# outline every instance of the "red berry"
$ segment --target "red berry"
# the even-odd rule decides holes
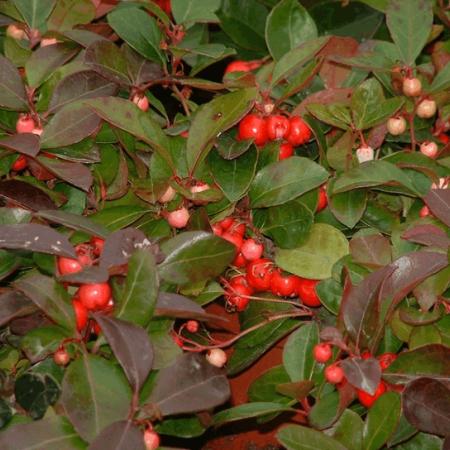
[[[224,366],[227,360],[227,356],[225,352],[222,350],[218,348],[214,349],[209,350],[206,356],[207,361],[212,365],[220,368]]]
[[[159,202],[162,203],[167,203],[171,201],[175,197],[176,193],[176,191],[170,186],[168,186],[166,190],[158,199]]]
[[[155,450],[159,448],[160,444],[160,438],[158,434],[152,429],[151,428],[147,428],[144,432],[144,441],[146,449],[147,450]]]
[[[257,291],[267,291],[270,289],[273,270],[273,263],[270,259],[262,258],[251,262],[248,264],[246,277],[249,285]]]
[[[246,227],[245,223],[234,221],[234,223],[229,227],[227,231],[233,233],[240,235],[242,237],[244,236],[246,231]]]
[[[377,357],[380,366],[382,370],[384,370],[388,368],[397,358],[397,354],[388,352]]]
[[[420,80],[417,78],[405,78],[403,82],[402,90],[403,90],[404,95],[409,96],[411,97],[420,95],[422,89],[422,85]]]
[[[284,116],[280,115],[271,115],[266,120],[267,132],[269,140],[277,140],[282,139],[289,133],[290,127],[290,122],[288,118]]]
[[[199,325],[198,321],[194,320],[189,320],[188,322],[187,320],[186,327],[187,331],[194,334],[195,333],[197,333],[199,329]]]
[[[241,250],[240,249],[243,243],[243,237],[239,234],[235,232],[229,231],[227,231],[223,233],[221,237],[229,242],[235,246],[237,250]]]
[[[189,220],[190,216],[189,212],[186,207],[182,207],[178,209],[168,213],[167,216],[167,220],[170,226],[174,227],[175,228],[184,228],[187,224]]]
[[[376,390],[374,395],[371,395],[365,391],[357,389],[358,398],[360,403],[367,408],[370,408],[375,402],[386,390],[386,386],[384,382],[382,381],[381,380]]]
[[[279,150],[279,154],[278,158],[280,161],[286,159],[290,157],[294,154],[294,150],[293,146],[289,143],[286,142],[281,144]]]
[[[88,312],[84,305],[78,300],[74,299],[72,303],[74,309],[76,321],[76,326],[78,331],[79,331],[83,330],[86,326],[88,321]]]
[[[327,189],[323,186],[322,185],[319,189],[318,196],[318,201],[316,209],[316,213],[319,212],[325,208],[328,204],[328,200],[326,190]]]
[[[220,236],[223,234],[223,229],[219,223],[216,223],[211,225],[212,230],[215,235]]]
[[[108,283],[97,283],[95,284],[85,284],[80,287],[78,291],[78,295],[81,303],[89,310],[100,309],[104,308],[108,303],[111,297],[111,289]]]
[[[312,307],[316,307],[321,306],[321,301],[317,294],[316,290],[316,286],[320,280],[303,279],[301,278],[298,283],[297,287],[297,291],[298,295],[302,301],[306,306]]]
[[[306,123],[298,116],[294,116],[290,118],[290,129],[288,135],[287,133],[286,139],[289,143],[295,147],[303,144],[307,142],[311,137],[311,131]]]
[[[17,133],[32,133],[35,127],[35,123],[31,115],[27,114],[20,114],[16,124],[16,129]]]
[[[345,375],[343,369],[338,366],[334,364],[325,368],[324,374],[327,381],[332,384],[337,384],[342,382],[344,378]]]
[[[261,146],[267,142],[268,138],[266,119],[255,114],[249,114],[243,118],[239,124],[238,139],[239,140],[253,139],[256,145]]]
[[[249,63],[245,61],[240,60],[236,60],[228,64],[225,70],[224,74],[226,74],[234,72],[249,72],[251,69]]]
[[[246,260],[251,261],[261,258],[264,250],[264,246],[260,243],[251,238],[244,241],[241,247],[242,254]]]
[[[331,358],[332,354],[332,349],[330,345],[328,344],[322,343],[316,345],[313,350],[313,355],[315,360],[320,363],[325,363]]]
[[[226,218],[222,220],[219,222],[218,223],[222,228],[225,231],[229,229],[232,225],[236,223],[236,220],[232,217],[226,217]]]
[[[427,206],[423,206],[419,212],[419,216],[422,218],[426,217],[431,215],[431,212]]]
[[[246,278],[244,275],[239,275],[234,277],[229,281],[229,285],[226,291],[225,296],[228,305],[231,306],[238,311],[241,311],[245,310],[250,301],[250,297],[253,293],[253,289],[250,287]]]
[[[70,356],[68,352],[64,349],[62,348],[63,349],[59,349],[54,353],[53,357],[54,361],[57,365],[64,366],[68,364],[70,360]]]
[[[247,262],[246,258],[243,256],[242,252],[239,251],[234,259],[232,263],[232,265],[238,268],[246,267],[244,266],[248,263]]]
[[[28,163],[26,157],[23,155],[19,155],[15,162],[13,164],[11,168],[15,171],[18,172],[24,170],[27,166]]]
[[[271,290],[273,294],[282,297],[295,297],[297,290],[299,281],[299,277],[291,274],[284,274],[279,270],[274,270],[272,274],[271,283]]]
[[[92,237],[90,242],[93,247],[93,252],[96,257],[100,256],[103,250],[104,244],[105,243],[104,239],[97,237]]]
[[[436,143],[432,141],[424,141],[420,146],[420,152],[426,156],[427,156],[431,158],[435,158],[437,155],[439,150],[438,147]]]
[[[445,145],[450,142],[450,138],[447,134],[443,133],[442,133],[438,135],[437,138],[441,143]]]
[[[75,273],[82,271],[83,267],[79,260],[77,259],[62,257],[58,257],[57,261],[58,269],[60,275],[65,275]]]
[[[367,350],[366,350],[362,352],[360,356],[361,356],[361,358],[365,360],[371,358],[372,356],[371,352]]]

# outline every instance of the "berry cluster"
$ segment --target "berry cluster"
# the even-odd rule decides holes
[[[311,137],[311,131],[307,124],[298,116],[292,116],[289,118],[280,114],[276,114],[265,117],[256,113],[252,113],[245,116],[239,124],[237,139],[242,140],[253,139],[255,144],[260,147],[265,145],[269,141],[281,141],[279,153],[279,160],[285,159],[293,155],[295,147],[308,142]]]
[[[325,367],[324,374],[326,380],[331,384],[337,385],[338,388],[347,383],[344,371],[340,366],[339,360]],[[387,383],[381,380],[373,395],[361,389],[356,389],[357,396],[360,403],[367,408],[370,408],[375,402],[389,387]],[[317,344],[313,349],[313,356],[316,362],[323,364],[327,363],[332,357],[333,353],[331,344],[327,342]],[[383,353],[377,357],[380,367],[382,371],[386,370],[396,359],[397,355],[393,353]],[[361,354],[361,358],[364,359],[372,358],[372,354],[370,352],[366,351]]]
[[[88,315],[89,311],[97,311],[110,312],[114,305],[111,288],[108,282],[103,283],[81,284],[73,297],[72,302],[76,319],[76,324],[78,331],[82,331],[88,323]],[[68,275],[80,272],[85,268],[95,264],[103,249],[104,240],[94,236],[89,243],[80,244],[75,247],[77,255],[77,259],[62,257],[58,257],[57,264],[58,271],[61,276]],[[99,334],[100,329],[97,323],[94,323],[92,329],[95,334]]]

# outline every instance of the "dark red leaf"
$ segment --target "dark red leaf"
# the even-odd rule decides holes
[[[145,450],[145,446],[142,431],[130,421],[120,421],[112,424],[104,429],[89,446],[88,450]]]
[[[355,262],[370,268],[377,268],[382,267],[390,263],[392,259],[390,242],[386,237],[380,234],[370,234],[372,235],[360,236],[351,239],[350,244],[350,251]]]
[[[361,358],[348,358],[343,360],[342,360],[340,364],[344,371],[346,377],[350,384],[359,389],[361,389],[373,395],[375,392],[380,382],[381,376],[381,370],[379,362],[374,358],[363,359]]]
[[[32,313],[37,310],[36,306],[28,298],[19,292],[15,291],[9,291],[0,295],[0,327],[1,327],[8,323],[13,319],[19,317],[25,316]]]
[[[40,145],[40,141],[38,136],[34,134],[30,133],[23,133],[7,137],[0,140],[0,146],[5,148],[28,156],[35,157],[39,153]]]
[[[304,115],[307,111],[306,106],[315,103],[319,103],[325,105],[329,104],[338,103],[349,104],[352,95],[353,89],[351,88],[344,88],[340,89],[328,89],[316,92],[310,95],[299,104],[294,110],[292,114],[300,115]]]
[[[411,228],[404,232],[401,237],[406,240],[428,246],[436,246],[445,249],[450,246],[450,239],[447,235],[444,230],[437,226],[430,224],[424,225],[418,225]]]
[[[102,283],[107,282],[110,276],[109,272],[103,267],[95,266],[85,267],[82,271],[75,273],[66,275],[59,277],[59,281],[63,282],[67,282],[71,284],[98,283]]]
[[[17,180],[7,180],[0,182],[0,198],[8,202],[12,202],[25,209],[36,211],[42,209],[57,209],[56,206],[48,195],[40,189],[28,183]]]
[[[426,204],[430,209],[432,213],[444,223],[448,226],[450,226],[450,189],[431,189],[428,194],[423,198]]]

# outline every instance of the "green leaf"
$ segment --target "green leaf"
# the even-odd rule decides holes
[[[120,319],[129,321],[137,325],[146,326],[152,317],[156,303],[159,287],[159,283],[154,256],[149,250],[138,250],[134,252],[129,261],[125,288],[121,297],[118,301],[115,311],[115,316]]]
[[[330,105],[326,105],[311,103],[306,106],[309,112],[318,119],[323,122],[337,127],[341,129],[346,130],[351,126],[352,121],[349,108],[345,105],[337,103]]]
[[[325,45],[328,41],[330,37],[319,37],[319,38],[306,42],[299,46],[291,50],[287,53],[275,64],[272,75],[272,80],[271,85],[272,87],[276,85],[282,80],[292,75],[303,65],[313,58]]]
[[[406,1],[400,0],[390,0],[386,14],[386,21],[392,38],[405,64],[413,66],[416,59],[424,47],[430,34],[433,20],[432,2],[420,0],[410,0]]]
[[[28,103],[24,85],[21,77],[15,66],[6,58],[2,55],[0,55],[0,105],[11,110],[20,111],[28,110]]]
[[[295,248],[303,244],[307,239],[314,220],[314,215],[307,206],[297,199],[283,204],[265,209],[253,210],[253,220],[256,227],[265,235],[269,236],[279,248]]]
[[[393,392],[387,392],[381,396],[369,410],[364,426],[363,439],[364,450],[380,450],[388,440],[395,430],[401,414],[401,405],[400,394]]]
[[[75,327],[75,320],[74,311],[70,301],[70,297],[62,285],[56,282],[53,278],[42,275],[36,272],[31,272],[14,283],[15,288],[22,292],[28,297],[40,308],[55,322],[67,330],[74,331]]]
[[[218,22],[218,19],[215,13],[219,8],[221,4],[221,0],[208,0],[208,2],[204,2],[203,0],[171,0],[171,7],[173,15],[177,24],[191,24],[195,22]]]
[[[443,445],[442,440],[437,436],[429,434],[418,432],[415,436],[399,445],[395,446],[395,450],[443,450]]]
[[[143,56],[149,59],[165,64],[165,57],[161,51],[160,46],[162,39],[162,34],[157,24],[156,20],[143,10],[133,7],[116,9],[107,15],[109,24],[118,35],[134,49]]]
[[[362,450],[363,428],[364,424],[360,416],[355,412],[349,409],[345,409],[338,421],[334,424],[331,430],[332,431],[331,436],[345,446],[350,450]]]
[[[268,207],[285,203],[313,189],[318,187],[326,181],[328,177],[328,173],[323,167],[307,158],[294,156],[293,157],[274,163],[268,165],[261,169],[256,175],[250,188],[249,194],[250,202],[252,208]]]
[[[316,323],[310,322],[302,326],[289,336],[283,350],[283,364],[290,377],[293,382],[311,379],[315,365],[315,361],[312,357],[314,346],[319,343],[319,329]]]
[[[40,360],[45,358],[57,350],[61,341],[70,336],[64,329],[54,325],[52,326],[40,327],[32,329],[23,338],[21,342],[21,349],[26,355],[31,362],[37,362]]]
[[[363,189],[355,189],[348,191],[333,195],[329,199],[329,205],[333,214],[338,220],[349,228],[353,228],[360,220],[366,208],[367,200],[367,191]],[[330,192],[332,192],[331,186],[329,186]]]
[[[51,12],[54,7],[56,0],[13,0],[13,4],[21,14],[28,26],[32,29],[37,29],[43,27],[47,18]]]
[[[81,439],[65,416],[53,415],[45,419],[28,423],[17,423],[0,433],[0,447],[3,450],[28,450],[32,449],[59,450],[86,450],[87,446]]]
[[[334,390],[324,394],[319,398],[316,401],[308,415],[308,420],[311,426],[317,429],[322,430],[329,428],[338,418],[340,414],[345,407],[345,404],[341,404],[339,391]]]
[[[325,279],[331,277],[333,265],[341,258],[349,253],[349,246],[346,237],[338,230],[331,225],[318,223],[313,225],[307,241],[301,246],[297,248],[288,250],[282,249],[278,249],[276,253],[275,260],[276,264],[284,270],[302,277],[310,279]]]
[[[417,196],[421,196],[421,194],[415,187],[408,176],[400,169],[393,164],[382,160],[374,160],[365,163],[348,171],[337,178],[333,188],[333,193],[338,193],[364,187],[373,187],[388,184],[392,185],[399,184],[405,187]]]
[[[327,436],[321,432],[313,429],[297,425],[289,425],[280,429],[276,435],[279,442],[288,450],[310,450],[314,449],[327,450],[348,450],[347,448],[332,438]]]
[[[216,427],[228,423],[240,420],[262,416],[279,412],[292,411],[292,408],[277,403],[269,402],[251,402],[224,410],[214,415],[213,420]]]
[[[194,174],[211,149],[215,140],[218,135],[234,125],[251,109],[255,100],[257,92],[255,88],[249,88],[247,89],[239,90],[216,98],[200,107],[196,113],[191,125],[187,142],[186,155],[188,167],[190,174]]]
[[[202,424],[198,417],[179,417],[177,418],[165,418],[164,421],[158,423],[155,427],[156,432],[163,435],[174,436],[181,438],[192,438],[200,436],[207,430]]]
[[[99,224],[106,226],[109,231],[116,231],[126,227],[134,223],[148,212],[148,210],[140,206],[134,205],[121,205],[104,209],[90,216],[90,219]]]
[[[55,7],[48,20],[47,23],[49,30],[55,30],[61,32],[70,30],[77,25],[87,24],[95,18],[96,8],[91,0],[58,0]]]
[[[281,0],[272,10],[267,18],[265,33],[267,45],[272,56],[275,60],[279,60],[285,54],[292,49],[311,39],[317,38],[317,27],[305,8],[296,0]]]
[[[438,72],[433,81],[431,85],[427,91],[428,93],[433,94],[450,89],[450,65],[447,61],[447,64]]]
[[[271,368],[253,381],[248,390],[248,396],[250,401],[255,402],[276,402],[285,404],[291,400],[290,398],[280,394],[276,387],[282,384],[290,383],[290,378],[282,364]]]
[[[216,151],[210,153],[208,161],[213,176],[217,184],[231,202],[236,202],[242,198],[246,193],[254,176],[258,159],[258,151],[253,147],[241,156],[237,158],[230,160],[223,159]]]
[[[131,398],[131,390],[126,378],[120,368],[112,362],[98,356],[84,353],[80,358],[69,365],[63,380],[61,401],[68,417],[81,437],[90,443],[106,427],[114,422],[126,419],[128,415]]]
[[[165,260],[159,266],[159,272],[161,277],[167,281],[176,284],[182,284],[193,283],[213,278],[221,274],[233,259],[235,254],[235,247],[228,242],[210,233],[195,231],[182,233],[162,244],[161,249],[165,256]]]

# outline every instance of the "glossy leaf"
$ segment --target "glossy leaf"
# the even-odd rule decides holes
[[[363,430],[364,424],[359,415],[350,409],[344,410],[344,411],[339,419],[332,428],[332,432],[331,436],[345,446],[350,450],[362,450]]]
[[[14,5],[21,14],[26,22],[30,28],[39,28],[42,26],[54,7],[56,2],[55,0],[13,0]]]
[[[1,54],[0,56],[0,105],[9,109],[17,111],[23,111],[28,109],[27,102],[27,98],[23,82],[17,70],[11,62]]]
[[[35,157],[39,152],[39,138],[35,135],[31,133],[23,133],[4,138],[0,140],[0,146],[13,151],[21,153],[28,156]]]
[[[333,195],[329,199],[329,205],[333,214],[338,220],[349,228],[353,228],[358,223],[362,216],[366,207],[367,201],[367,192],[363,189],[357,189]]]
[[[102,450],[106,448],[109,450],[145,450],[143,435],[140,429],[130,421],[120,421],[112,424],[104,429],[89,446],[88,450]]]
[[[61,32],[70,30],[77,25],[86,24],[92,21],[95,17],[95,7],[93,3],[88,0],[58,0],[48,20],[48,25],[49,29]]]
[[[0,295],[0,302],[2,306],[0,310],[0,326],[3,326],[15,318],[28,315],[34,312],[36,308],[29,298],[19,292],[15,291],[7,291]]]
[[[380,382],[381,376],[381,371],[379,363],[375,358],[362,359],[360,358],[346,358],[340,365],[344,371],[347,380],[355,387],[369,393],[369,394],[374,395],[377,388]]]
[[[178,24],[190,24],[198,22],[204,23],[205,22],[217,22],[219,18],[214,14],[219,8],[221,3],[220,0],[214,0],[210,1],[206,4],[200,0],[173,0],[171,3],[172,13],[175,19]]]
[[[354,237],[350,242],[350,252],[355,262],[370,268],[378,268],[389,264],[392,259],[391,251],[392,252],[389,240],[381,234],[376,233],[368,235]]]
[[[431,212],[437,216],[440,220],[448,226],[450,226],[450,189],[431,189],[424,199],[426,205],[430,208]]]
[[[346,447],[339,443],[339,441],[327,436],[319,431],[299,425],[286,425],[278,431],[276,436],[279,442],[288,450],[311,450],[311,448],[325,450],[348,450]]]

